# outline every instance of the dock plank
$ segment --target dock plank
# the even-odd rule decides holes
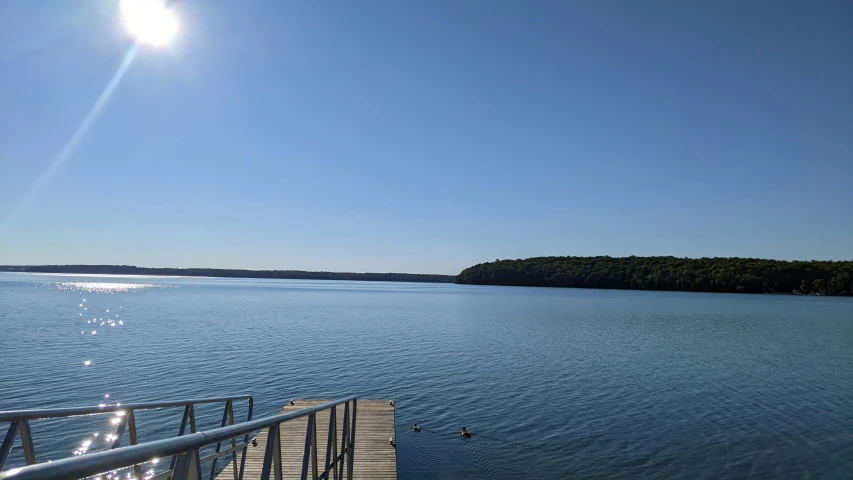
[[[396,448],[389,444],[389,439],[395,437],[395,410],[388,400],[368,400],[358,399],[357,405],[356,434],[354,452],[353,479],[397,480]],[[307,417],[281,423],[280,438],[284,480],[300,479],[308,418]],[[243,479],[248,480],[260,478],[267,439],[267,429],[257,435],[257,447],[249,447],[246,458],[246,462]],[[325,458],[326,454],[330,412],[326,410],[316,414],[318,472],[325,470]],[[281,413],[291,412],[327,402],[330,400],[294,400],[294,405],[286,405]],[[337,433],[339,454],[342,443],[343,406],[337,408]],[[215,478],[225,480],[234,480],[230,464]],[[311,467],[307,478],[311,478]]]

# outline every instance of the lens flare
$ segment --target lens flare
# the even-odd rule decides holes
[[[139,42],[154,46],[165,46],[170,42],[177,32],[178,26],[177,20],[172,10],[168,8],[165,2],[161,0],[121,0],[120,9],[123,21],[130,35]]]

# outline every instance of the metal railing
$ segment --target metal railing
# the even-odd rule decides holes
[[[238,424],[157,441],[124,447],[51,462],[26,466],[0,473],[0,480],[78,479],[139,465],[155,458],[173,456],[176,460],[168,470],[146,478],[153,480],[202,480],[202,465],[242,449],[244,453],[238,471],[236,467],[236,458],[232,458],[235,479],[242,479],[245,463],[245,454],[249,436],[266,428],[267,438],[260,478],[281,480],[283,467],[281,447],[280,429],[281,423],[308,416],[308,421],[301,470],[301,479],[308,480],[309,469],[313,480],[352,479],[357,409],[357,398],[352,396],[299,410],[275,415]],[[319,471],[317,440],[317,411],[330,410],[327,444],[323,472]],[[214,443],[218,445],[230,439],[233,447],[204,457],[200,457],[200,449]],[[338,453],[337,422],[337,408],[344,405],[341,447]],[[244,443],[236,446],[234,440],[244,435]],[[215,472],[212,468],[209,478],[213,480]]]
[[[34,420],[100,415],[115,413],[118,417],[116,432],[112,437],[111,450],[119,449],[125,432],[128,431],[130,445],[138,445],[136,413],[140,411],[185,407],[178,435],[183,437],[189,424],[191,434],[197,432],[195,409],[196,405],[225,403],[220,426],[235,425],[234,410],[234,401],[247,401],[248,407],[246,422],[252,421],[253,396],[241,396],[127,404],[104,404],[94,407],[82,407],[5,411],[0,411],[0,423],[9,422],[10,424],[0,449],[0,478],[5,478],[7,474],[2,472],[17,436],[20,432],[26,465],[36,465],[36,455],[30,422]],[[232,447],[226,451],[232,453],[232,461],[236,475],[237,443],[232,440]],[[241,465],[245,462],[246,448],[249,439],[247,434],[242,445],[243,449]],[[143,479],[141,465],[133,465],[136,478]],[[212,459],[211,476],[216,468],[216,460],[220,455]],[[173,469],[178,459],[177,455],[171,459],[170,470]],[[221,442],[216,445],[216,453],[220,454]],[[242,478],[235,476],[235,480]]]

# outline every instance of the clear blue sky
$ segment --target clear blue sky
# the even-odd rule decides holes
[[[3,0],[0,13],[0,264],[99,263],[141,265],[450,273],[483,261],[546,255],[607,255],[744,256],[787,259],[852,259],[853,248],[853,1],[798,1],[420,1],[314,2],[181,0],[175,5],[181,32],[167,48],[142,47],[100,112],[53,175],[44,176],[117,70],[131,44],[117,18],[116,1]]]

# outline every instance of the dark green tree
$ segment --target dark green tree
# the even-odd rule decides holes
[[[839,295],[847,293],[849,294],[853,289],[853,281],[851,275],[846,272],[840,272],[831,279],[829,286],[832,294]]]
[[[704,258],[694,259],[670,257],[606,257],[539,257],[520,260],[502,260],[476,265],[463,270],[456,278],[456,282],[474,284],[619,289],[762,293],[823,293],[833,295],[849,294],[853,289],[853,261],[825,261],[795,262],[747,258]]]

